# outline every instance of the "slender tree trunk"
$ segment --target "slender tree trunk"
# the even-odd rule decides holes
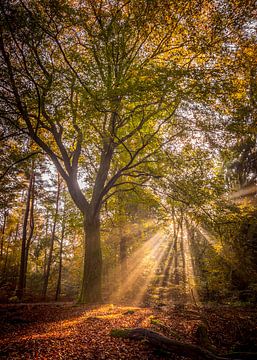
[[[46,219],[45,236],[46,241],[45,241],[44,258],[44,263],[43,274],[43,278],[44,280],[46,276],[47,262],[47,251],[48,235],[49,218],[49,213],[47,208]]]
[[[174,273],[174,282],[177,286],[179,283],[179,279],[178,262],[178,243],[179,227],[176,232],[176,235],[174,241]]]
[[[26,261],[26,255],[27,229],[29,216],[30,208],[30,202],[34,176],[34,167],[32,164],[32,170],[30,175],[29,184],[27,195],[26,204],[23,223],[22,236],[21,252],[20,259],[20,266],[18,284],[16,292],[16,294],[19,300],[22,300],[24,293],[25,287],[25,283]]]
[[[186,262],[185,258],[184,241],[184,222],[182,217],[181,226],[181,249],[180,247],[181,251],[182,262],[183,272],[182,274],[183,278],[183,286],[185,286],[186,280]]]
[[[4,241],[4,237],[6,224],[8,213],[8,212],[4,210],[4,216],[3,223],[1,231],[1,236],[0,251],[0,261],[3,257],[3,253]]]
[[[62,269],[62,265],[63,247],[63,243],[65,231],[65,203],[64,205],[62,221],[62,226],[60,243],[59,262],[59,267],[57,284],[56,291],[55,301],[58,301],[60,297],[61,291],[61,287]]]
[[[120,259],[121,273],[121,277],[123,280],[126,276],[127,272],[127,237],[123,234],[121,229],[120,240]]]
[[[32,180],[31,197],[30,211],[29,220],[29,224],[30,228],[27,240],[26,241],[25,255],[24,270],[24,288],[26,288],[27,271],[28,263],[29,251],[33,235],[34,231],[34,212],[35,192],[35,173]]]
[[[9,252],[9,250],[11,239],[11,235],[9,235],[7,240],[7,244],[6,251],[5,260],[2,273],[2,282],[3,284],[6,283],[7,279],[8,279],[7,268]]]
[[[174,246],[177,240],[180,224],[179,219],[176,218],[176,213],[174,207],[172,210],[172,218],[173,226],[173,230]]]
[[[42,293],[44,300],[46,297],[47,291],[50,273],[51,268],[53,251],[54,245],[55,235],[57,222],[59,207],[60,187],[60,175],[58,174],[57,192],[56,196],[55,209],[54,220],[51,237],[50,243],[50,247],[49,251],[47,267],[46,271],[46,275],[44,279],[44,281]]]
[[[81,303],[85,303],[92,304],[102,302],[101,287],[102,263],[102,257],[100,241],[100,215],[98,214],[89,220],[85,215],[84,221],[85,237],[85,248],[84,267],[82,285],[79,301]]]
[[[118,201],[118,205],[119,223],[119,251],[120,271],[120,275],[117,283],[115,284],[122,287],[122,285],[127,275],[127,237],[124,228],[125,223],[124,220],[125,216],[124,212],[124,208],[122,206],[123,201],[120,193],[119,192],[117,197]]]
[[[176,218],[176,215],[174,208],[173,207],[172,215],[173,219],[173,229],[174,243],[173,247],[174,251],[174,282],[177,286],[179,283],[180,279],[178,265],[179,265],[178,262],[178,246],[179,232],[181,229],[182,214],[181,213],[180,217],[178,213]]]
[[[8,279],[9,275],[8,270],[9,256],[10,244],[13,237],[9,235],[8,239],[7,240],[7,245],[5,257],[5,261],[4,262],[2,279],[3,279],[2,283],[6,283]],[[18,238],[19,224],[20,223],[17,223],[14,235],[13,243],[16,244]]]
[[[16,245],[19,240],[18,240],[20,237],[20,233],[19,229],[20,227],[20,223],[18,222],[16,226],[15,234],[14,239],[13,241],[15,245]],[[16,269],[15,274],[15,288],[17,289],[18,284],[17,283],[17,278],[16,274],[17,276],[19,269],[19,262],[17,265],[17,260],[15,263],[17,271]]]

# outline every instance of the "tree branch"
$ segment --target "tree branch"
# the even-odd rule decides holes
[[[19,163],[20,163],[27,160],[28,159],[33,156],[39,154],[44,154],[40,151],[35,151],[37,152],[34,152],[20,159],[19,159],[13,163],[9,166],[7,168],[1,175],[0,173],[0,180],[2,180],[6,175],[13,167]]]

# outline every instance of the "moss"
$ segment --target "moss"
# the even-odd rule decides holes
[[[122,314],[124,315],[131,315],[135,313],[135,310],[130,309],[128,310],[127,311]]]
[[[19,301],[18,297],[17,296],[13,296],[9,298],[9,302],[12,303],[18,303]]]
[[[110,333],[111,336],[113,337],[117,337],[126,338],[128,336],[130,329],[112,329]]]
[[[150,316],[149,319],[150,319],[150,323],[154,325],[162,325],[162,322],[154,317],[155,316]]]

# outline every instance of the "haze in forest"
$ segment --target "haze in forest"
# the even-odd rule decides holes
[[[0,55],[0,276],[0,303],[12,304],[58,302],[72,302],[84,305],[108,304],[154,308],[204,307],[208,304],[256,304],[257,298],[257,182],[257,147],[256,103],[257,99],[256,4],[250,0],[193,0],[189,1],[129,0],[66,1],[5,0],[1,2]]]

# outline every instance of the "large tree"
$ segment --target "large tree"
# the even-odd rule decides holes
[[[121,186],[140,185],[157,173],[154,164],[162,159],[156,154],[169,145],[187,129],[187,123],[175,116],[180,105],[192,101],[200,102],[202,98],[209,99],[220,89],[218,81],[220,71],[214,51],[219,51],[227,35],[224,28],[227,24],[219,19],[228,9],[208,1],[161,1],[107,0],[74,2],[70,1],[23,0],[1,2],[1,20],[2,24],[0,37],[1,63],[1,118],[32,139],[51,159],[65,181],[74,202],[83,214],[85,230],[85,247],[84,270],[80,302],[96,302],[101,300],[101,276],[102,260],[100,240],[100,215],[102,204]]]

